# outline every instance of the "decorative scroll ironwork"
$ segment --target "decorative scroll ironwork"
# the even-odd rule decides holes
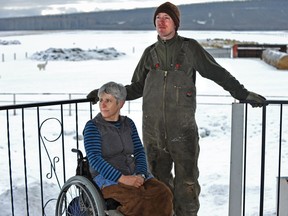
[[[53,172],[54,174],[58,184],[59,188],[61,188],[58,177],[56,171],[56,165],[60,160],[59,156],[54,156],[52,159],[51,157],[48,150],[47,146],[45,142],[53,143],[57,141],[63,134],[62,126],[63,126],[60,120],[54,117],[50,118],[48,118],[44,120],[41,124],[39,129],[40,133],[40,138],[46,153],[50,162],[50,172],[47,173],[46,176],[47,179],[51,179],[53,176]],[[61,129],[57,137],[53,139],[48,139],[42,131],[44,124],[49,124],[47,123],[52,121],[54,120],[59,124]],[[53,133],[55,133],[55,128],[53,128]]]
[[[56,170],[56,166],[57,164],[60,160],[59,156],[57,156],[51,157],[47,147],[47,143],[54,143],[58,140],[60,139],[60,138],[63,134],[63,125],[60,120],[54,117],[52,117],[44,120],[41,124],[39,128],[39,135],[44,148],[50,162],[50,172],[46,173],[46,178],[48,179],[52,179],[53,177],[53,172],[60,190],[61,188],[58,176]],[[51,139],[47,138],[46,134],[43,131],[44,126],[50,125],[51,121],[56,121],[56,122],[60,127],[61,128],[58,135],[57,134],[56,138]],[[58,198],[54,198],[50,199],[44,204],[43,208],[44,216],[45,214],[45,209],[50,202],[52,201],[56,201],[57,199]],[[53,129],[53,133],[54,135],[57,131],[54,126]]]

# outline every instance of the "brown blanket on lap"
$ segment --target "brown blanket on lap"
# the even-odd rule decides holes
[[[169,188],[163,183],[154,178],[146,181],[142,187],[138,188],[122,184],[114,185],[103,188],[102,192],[105,199],[112,198],[117,201],[121,204],[117,209],[126,216],[171,216],[173,211],[173,197],[171,192]]]

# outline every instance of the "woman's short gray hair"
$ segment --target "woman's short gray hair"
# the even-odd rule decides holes
[[[122,84],[113,82],[109,82],[105,84],[98,90],[98,97],[99,97],[104,93],[109,94],[115,97],[117,101],[125,101],[126,99],[127,93],[126,89]]]

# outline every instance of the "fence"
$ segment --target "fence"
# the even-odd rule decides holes
[[[206,48],[207,51],[215,58],[231,58],[232,56],[232,49],[230,48]],[[14,53],[9,53],[7,54],[1,53],[1,62],[3,62],[15,60],[20,60],[27,59],[29,55],[28,52],[22,53],[18,53],[12,52]],[[135,47],[132,47],[132,52],[135,53]]]
[[[8,61],[11,60],[26,59],[28,58],[28,54],[26,51],[25,54],[21,55],[20,54],[17,58],[17,54],[15,53],[8,55],[4,56],[6,55],[3,53],[1,55],[1,61],[4,62],[8,60]]]
[[[2,137],[0,141],[8,145],[1,144],[1,149],[1,199],[2,209],[10,207],[11,211],[11,215],[53,215],[55,203],[59,189],[65,181],[67,175],[72,176],[76,165],[68,166],[76,162],[76,156],[70,153],[70,148],[79,148],[79,143],[82,140],[80,131],[83,126],[84,122],[92,116],[92,108],[89,102],[85,99],[76,99],[74,100],[58,101],[17,105],[0,106],[1,131]],[[68,106],[72,107],[72,116],[68,110]],[[10,113],[17,109],[17,115]],[[6,133],[6,137],[2,135]]]
[[[286,208],[288,199],[283,196],[282,201],[280,198],[281,191],[287,190],[288,184],[279,184],[284,175],[288,176],[288,147],[287,143],[288,121],[288,101],[268,101],[269,106],[263,106],[261,112],[249,109],[247,104],[233,104],[232,109],[231,159],[230,174],[229,214],[230,216],[252,215],[248,211],[249,207],[259,208],[259,216],[268,215],[287,216]],[[257,190],[256,199],[258,195],[259,203],[253,205],[248,197],[251,196],[251,187]],[[256,123],[260,126],[258,133],[251,133]],[[259,154],[255,154],[249,158],[250,151],[259,152]],[[256,117],[259,121],[254,121]]]
[[[71,152],[72,147],[83,150],[82,130],[87,121],[98,112],[97,106],[93,107],[87,99],[72,99],[68,100],[0,106],[1,137],[0,154],[1,161],[0,196],[2,213],[9,210],[9,215],[54,215],[54,209],[60,188],[69,177],[75,175],[76,162],[77,156]],[[287,108],[288,101],[268,101],[269,106],[259,109],[253,109],[242,103],[233,103],[232,114],[232,133],[229,212],[230,216],[250,215],[251,208],[255,211],[255,207],[251,205],[249,195],[251,184],[260,191],[254,196],[259,196],[259,201],[254,204],[259,207],[259,215],[261,216],[268,211],[268,215],[274,215],[277,209],[281,207],[281,203],[276,195],[282,188],[276,186],[276,177],[280,177],[287,170],[288,154],[287,145],[284,149],[285,140],[288,140],[284,135],[288,132]],[[278,138],[279,147],[277,164],[279,168],[271,187],[271,170],[265,170],[265,161],[266,149],[270,148],[271,143],[275,144],[274,140]],[[249,160],[249,147],[254,142],[252,151],[261,152],[262,157],[260,161]],[[141,110],[141,103],[137,102],[126,105],[124,114],[130,110]],[[270,192],[275,189],[275,196],[269,198],[267,204],[265,193]],[[279,126],[279,132],[274,129],[267,133],[266,131],[271,124]],[[213,96],[208,96],[215,99],[204,106],[211,106],[220,100]],[[226,104],[218,104],[219,110],[223,112],[223,106],[229,110],[231,106]],[[251,175],[261,170],[260,177]],[[263,139],[272,133],[271,139]],[[275,120],[276,113],[279,108],[280,111]],[[252,183],[248,182],[250,178],[254,180]],[[271,201],[277,205],[271,206]],[[16,115],[13,110],[17,110]],[[269,156],[269,160],[274,159]],[[264,182],[266,176],[268,180]]]

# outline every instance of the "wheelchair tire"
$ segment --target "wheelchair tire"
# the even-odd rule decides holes
[[[63,216],[61,215],[70,216],[105,216],[106,206],[104,200],[100,191],[96,187],[90,180],[83,176],[73,176],[65,182],[58,197],[55,212],[55,216]]]

